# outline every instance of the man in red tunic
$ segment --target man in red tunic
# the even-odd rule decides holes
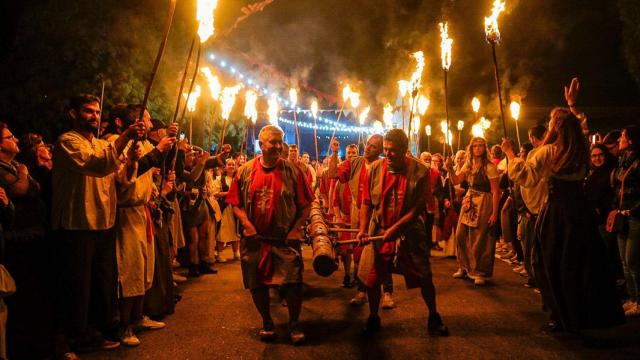
[[[350,190],[348,184],[334,181],[333,198],[333,210],[335,217],[335,222],[345,224],[350,228],[351,224],[352,195]],[[353,250],[353,245],[342,245],[337,248],[340,259],[342,261],[345,273],[343,280],[342,287],[348,288],[352,287],[350,274],[351,270],[351,261]],[[346,147],[346,162],[358,156],[358,145],[351,144]],[[347,240],[351,238],[352,233],[339,233],[340,240]],[[353,215],[358,217],[358,214]]]
[[[373,254],[373,265],[367,275],[361,272],[359,276],[365,283],[369,300],[370,314],[363,333],[370,336],[381,328],[381,323],[378,312],[381,296],[380,285],[389,274],[390,264],[394,264],[397,271],[403,274],[408,289],[420,287],[423,298],[429,310],[428,327],[430,335],[448,335],[448,329],[443,323],[436,309],[435,288],[433,284],[429,258],[430,252],[425,240],[424,211],[429,193],[429,170],[418,160],[406,155],[409,140],[401,129],[393,129],[388,131],[384,138],[383,146],[385,158],[373,164],[370,169],[368,186],[364,186],[362,205],[360,209],[360,231],[357,236],[360,243],[370,248],[364,251]],[[383,241],[368,242],[369,235],[383,235]]]
[[[330,178],[337,179],[340,183],[347,184],[352,195],[351,222],[351,229],[359,229],[359,211],[362,201],[363,189],[367,183],[367,172],[371,165],[379,159],[380,154],[382,154],[382,136],[378,134],[370,136],[365,147],[364,156],[358,156],[349,158],[338,165],[338,153],[340,146],[339,142],[335,138],[331,144],[332,155],[329,162],[329,167],[328,174]],[[395,307],[392,297],[393,287],[392,278],[390,275],[384,285],[384,293],[383,308],[388,309]],[[355,297],[350,300],[350,304],[354,306],[360,306],[367,302],[366,289],[363,284],[358,283],[358,292]],[[362,247],[356,247],[353,254],[356,271],[357,269]]]
[[[267,125],[260,132],[258,141],[263,155],[248,162],[239,169],[226,198],[227,203],[233,206],[234,214],[243,227],[243,235],[241,239],[241,262],[244,286],[251,291],[253,301],[263,320],[263,327],[258,334],[265,341],[275,339],[275,328],[270,312],[269,287],[279,286],[288,305],[290,339],[295,344],[305,341],[305,336],[298,326],[298,321],[302,303],[302,272],[303,264],[300,245],[302,237],[301,227],[309,216],[312,193],[299,168],[281,157],[283,146],[283,132],[278,126]]]

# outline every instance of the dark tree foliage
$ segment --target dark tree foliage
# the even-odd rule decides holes
[[[20,4],[10,6],[6,15],[12,17],[12,32],[7,34],[0,55],[0,115],[14,127],[17,132],[30,131],[44,132],[51,136],[65,128],[64,110],[66,101],[71,95],[82,92],[91,93],[99,96],[103,80],[105,84],[105,109],[118,102],[141,102],[146,85],[160,40],[168,2],[147,0],[128,1],[106,0],[99,1],[91,0],[61,1],[50,0],[46,1],[26,1]],[[171,33],[169,45],[150,99],[149,107],[153,116],[166,120],[172,113],[177,90],[175,83],[183,65],[178,64],[178,60],[185,58],[194,25],[192,4],[179,6]]]

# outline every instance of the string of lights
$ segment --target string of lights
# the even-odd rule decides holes
[[[289,100],[280,96],[276,91],[261,85],[253,78],[245,74],[236,67],[231,64],[214,53],[209,53],[208,58],[212,62],[222,71],[226,72],[246,87],[253,88],[259,97],[266,97],[276,93],[275,98],[284,109],[280,109],[280,113],[293,113],[294,109],[290,108],[292,104]],[[354,126],[343,123],[339,123],[321,116],[316,117],[316,125],[312,122],[298,121],[298,126],[302,128],[315,129],[321,131],[333,131],[335,128],[337,132],[344,133],[359,134],[361,133],[366,134],[381,133],[382,131],[378,128],[366,126]],[[312,118],[312,111],[295,106],[295,112],[298,114],[304,114]],[[289,125],[294,125],[294,121],[280,116],[278,122]],[[318,110],[318,113],[336,113],[338,110],[328,109]]]

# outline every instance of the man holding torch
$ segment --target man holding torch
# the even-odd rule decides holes
[[[426,166],[416,159],[406,155],[408,147],[408,138],[401,129],[392,129],[384,136],[383,147],[385,158],[371,165],[367,184],[363,187],[362,204],[360,211],[359,231],[357,238],[361,244],[370,247],[362,253],[372,253],[373,263],[367,274],[360,272],[359,277],[364,280],[368,293],[370,314],[363,331],[365,335],[372,335],[380,330],[381,324],[378,312],[381,296],[380,285],[389,273],[390,263],[394,265],[397,271],[403,274],[408,289],[419,287],[424,301],[429,309],[428,326],[429,334],[433,336],[448,336],[448,329],[437,312],[435,292],[429,259],[430,253],[425,240],[424,212],[429,194],[429,172]],[[370,242],[369,235],[383,235],[382,241]]]
[[[262,340],[266,341],[275,339],[275,327],[270,312],[269,287],[280,286],[288,306],[290,339],[294,345],[305,341],[305,335],[298,327],[298,320],[302,304],[302,276],[303,264],[300,245],[302,237],[301,227],[309,216],[310,206],[313,196],[304,176],[298,167],[281,158],[284,132],[278,127],[273,125],[267,125],[259,132],[259,144],[263,155],[248,162],[239,169],[225,201],[233,206],[234,214],[243,227],[243,235],[241,239],[241,262],[244,286],[251,291],[253,301],[263,320],[263,328],[258,332]]]

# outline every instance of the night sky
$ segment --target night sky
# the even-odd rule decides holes
[[[346,0],[276,0],[260,13],[255,14],[226,37],[208,43],[206,49],[229,59],[239,67],[251,71],[257,68],[242,60],[248,57],[289,77],[287,83],[266,74],[256,77],[267,85],[284,89],[302,81],[321,91],[337,95],[346,81],[363,93],[363,102],[373,105],[374,113],[381,114],[382,105],[395,99],[397,80],[409,77],[415,66],[409,55],[416,50],[424,50],[427,63],[423,78],[423,91],[430,97],[433,116],[443,113],[438,21],[449,21],[449,32],[453,40],[453,64],[449,75],[450,101],[452,109],[467,109],[472,96],[479,96],[488,115],[497,115],[490,47],[484,39],[484,17],[490,14],[491,1]],[[623,54],[623,41],[638,42],[634,37],[623,38],[622,5],[638,8],[632,1],[558,0],[515,1],[507,0],[507,11],[500,16],[502,39],[498,52],[506,102],[515,97],[522,98],[525,117],[527,108],[544,108],[564,104],[562,88],[574,76],[580,77],[583,85],[581,103],[588,107],[636,108],[639,103],[640,93],[632,75],[635,66]],[[164,78],[157,87],[173,94],[189,41],[184,35],[194,17],[194,0],[180,1],[162,71]],[[28,48],[30,44],[15,44],[15,37],[29,20],[31,8],[45,3],[63,13],[66,1],[3,2],[2,40],[0,60]],[[240,7],[258,0],[220,0],[216,14],[217,28],[226,29],[240,14]],[[153,8],[157,28],[162,24],[167,1],[140,0],[135,2]],[[122,6],[122,11],[135,20],[140,8],[114,1],[104,0],[95,3],[99,6]],[[158,32],[149,31],[146,57],[150,63],[159,39]],[[30,63],[26,60],[2,67],[2,71],[14,73]],[[132,33],[134,27],[110,27],[109,32]],[[65,24],[47,24],[63,32]],[[100,21],[100,11],[96,10],[96,20]],[[16,83],[8,83],[6,87],[17,87]]]

